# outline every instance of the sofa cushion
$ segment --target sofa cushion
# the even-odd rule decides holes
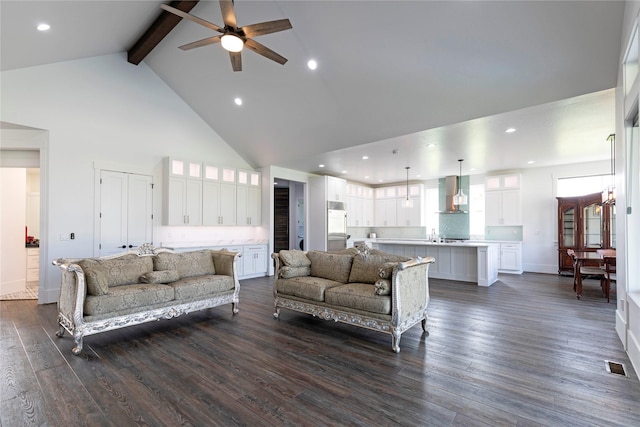
[[[159,271],[153,271],[143,274],[139,279],[139,283],[161,284],[165,284],[173,282],[179,280],[179,274],[177,270],[161,270]]]
[[[311,273],[311,269],[309,266],[303,267],[293,267],[284,265],[286,266],[280,267],[279,274],[281,278],[290,278],[302,276],[309,276]]]
[[[311,261],[311,275],[314,276],[331,280],[344,283],[347,283],[351,269],[353,258],[351,255],[330,253],[315,251],[311,251],[306,254]]]
[[[276,282],[276,290],[278,294],[288,295],[315,301],[321,302],[325,300],[325,293],[327,289],[343,285],[343,283],[330,280],[318,277],[309,276],[286,279],[278,279]]]
[[[130,254],[111,259],[95,259],[91,258],[82,260],[77,263],[84,271],[89,270],[100,271],[104,276],[109,287],[133,284],[138,283],[139,277],[144,274],[153,270],[153,261],[150,256],[138,256],[134,254]]]
[[[279,253],[280,258],[284,265],[292,267],[308,267],[311,265],[311,261],[303,251],[293,250],[281,250]]]
[[[327,304],[355,309],[370,312],[382,314],[391,314],[391,296],[381,296],[375,294],[374,285],[365,283],[349,283],[347,284],[327,289],[325,293],[325,301]]]
[[[101,269],[96,269],[91,268],[84,270],[86,285],[87,283],[87,291],[89,295],[105,295],[108,291],[108,284],[107,279],[103,270]]]
[[[376,295],[390,295],[391,293],[391,281],[387,279],[379,279],[374,283],[375,291]]]
[[[98,296],[88,295],[85,300],[84,307],[84,316],[95,316],[118,312],[118,311],[137,308],[144,308],[154,304],[170,301],[174,299],[174,292],[173,288],[167,285],[155,284],[134,284],[130,285],[122,285],[109,288],[109,293]]]
[[[172,283],[170,285],[175,291],[175,297],[176,301],[186,299],[205,296],[209,295],[213,296],[214,294],[235,289],[234,288],[235,284],[233,277],[224,275],[205,275],[193,277],[185,278]]]
[[[153,259],[154,270],[177,270],[179,274],[180,279],[197,276],[206,275],[215,275],[215,269],[212,255],[210,250],[195,251],[180,253],[159,252]]]
[[[380,269],[385,263],[389,261],[389,257],[395,257],[395,255],[385,254],[358,254],[353,257],[353,263],[348,282],[370,283],[373,284],[380,278]]]

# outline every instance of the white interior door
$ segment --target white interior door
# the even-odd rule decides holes
[[[99,252],[100,256],[110,255],[134,248],[144,243],[152,243],[152,177],[150,176],[102,170],[100,176],[100,202]]]

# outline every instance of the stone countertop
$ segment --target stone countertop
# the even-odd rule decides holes
[[[164,247],[177,249],[198,248],[229,246],[252,245],[256,245],[269,244],[268,240],[248,239],[240,239],[236,240],[216,240],[192,242],[161,242],[160,247]]]
[[[371,241],[380,244],[407,245],[441,246],[454,247],[486,247],[490,245],[500,243],[498,242],[463,241],[461,242],[432,242],[427,239],[405,239],[397,238],[399,239],[387,238],[379,238]]]

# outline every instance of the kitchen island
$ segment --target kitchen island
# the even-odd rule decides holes
[[[429,273],[429,278],[445,279],[475,283],[479,286],[489,286],[496,282],[498,277],[498,267],[499,245],[494,243],[458,242],[444,242],[440,243],[432,242],[422,239],[377,239],[370,244],[385,252],[412,257],[424,257],[431,256],[435,257],[435,263],[430,266]]]

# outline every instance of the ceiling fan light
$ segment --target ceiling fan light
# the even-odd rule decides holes
[[[233,52],[238,52],[242,51],[244,44],[243,40],[237,36],[232,34],[226,34],[222,36],[220,41],[223,48],[228,51]]]

